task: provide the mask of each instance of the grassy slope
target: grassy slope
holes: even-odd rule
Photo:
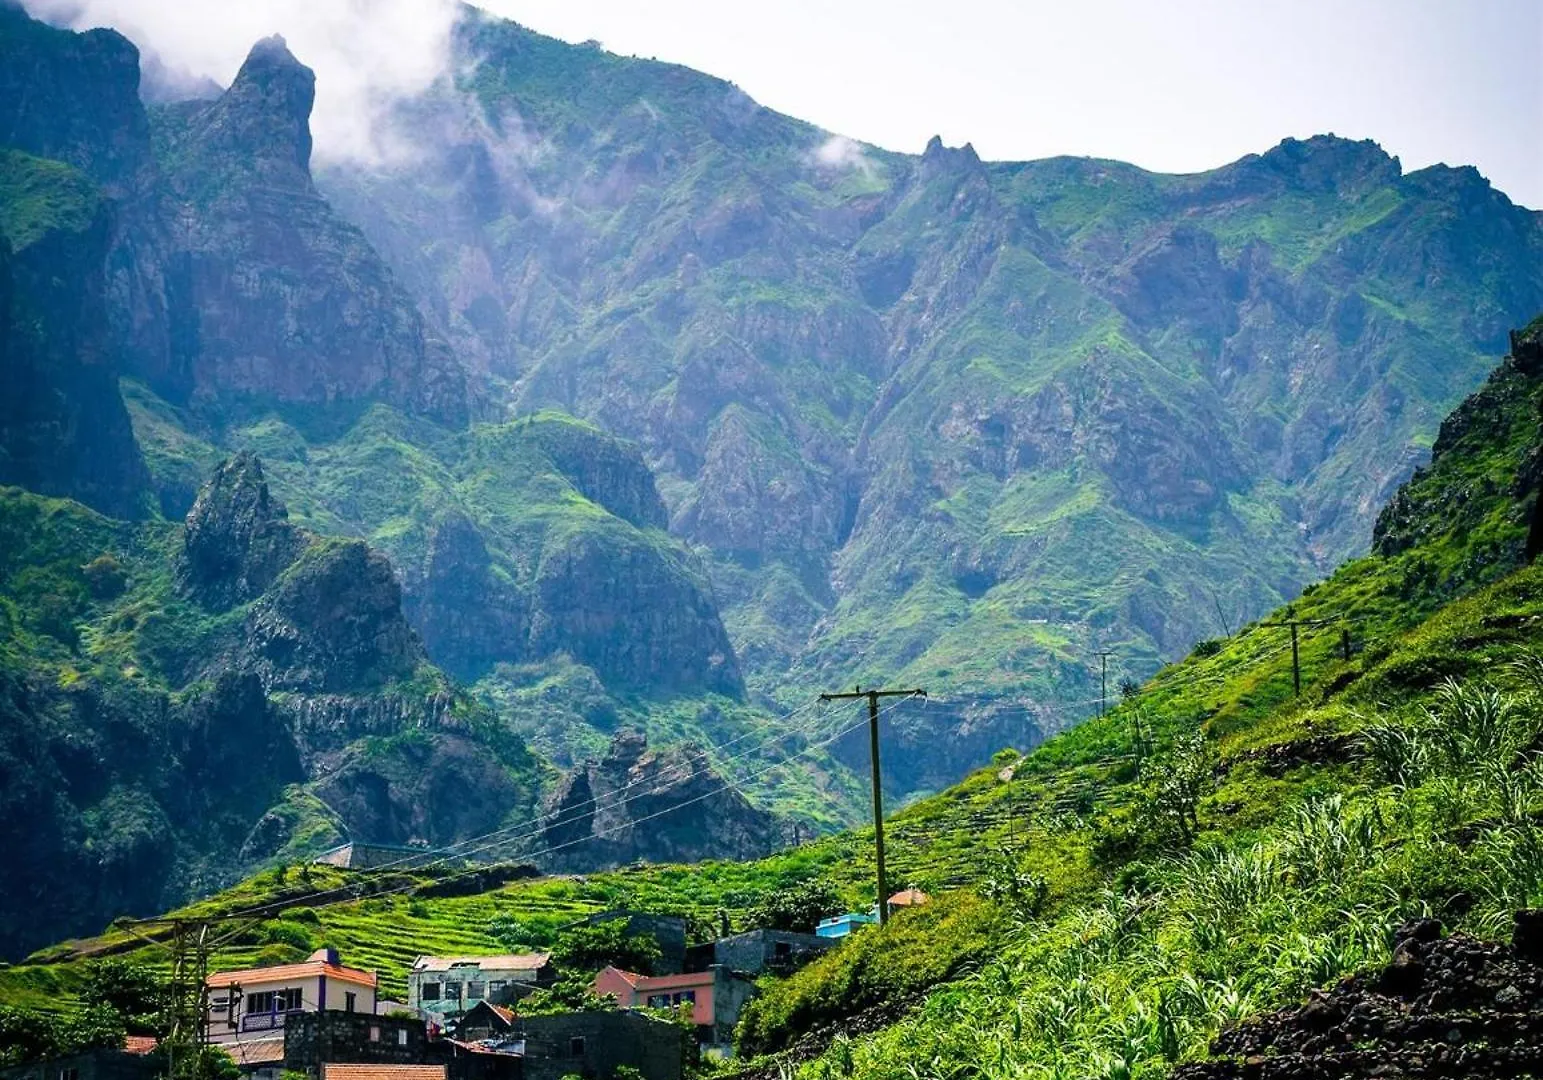
[[[919,1009],[874,1036],[838,1039],[804,1069],[812,1076],[990,1075],[1103,1076],[1160,1075],[1170,1062],[1199,1052],[1221,1022],[1280,1002],[1384,956],[1389,922],[1428,911],[1471,930],[1496,933],[1514,906],[1543,901],[1543,839],[1533,814],[1543,803],[1543,774],[1529,753],[1543,727],[1543,568],[1474,557],[1467,536],[1483,537],[1479,550],[1516,550],[1533,494],[1517,487],[1518,473],[1535,450],[1539,383],[1506,369],[1489,384],[1495,409],[1482,433],[1454,431],[1444,454],[1405,490],[1411,500],[1436,509],[1463,503],[1476,524],[1460,532],[1435,530],[1406,551],[1351,562],[1294,606],[1296,618],[1350,620],[1357,653],[1344,661],[1335,627],[1314,628],[1303,637],[1304,696],[1293,698],[1285,631],[1258,624],[1169,668],[1121,706],[1020,756],[1010,753],[951,790],[896,815],[890,828],[892,883],[915,883],[939,895],[933,907],[904,915],[772,986],[750,1011],[741,1034],[749,1049],[777,1050],[810,1028],[874,1005],[925,994]],[[643,868],[576,879],[519,882],[481,895],[450,899],[381,898],[335,903],[281,920],[379,970],[399,990],[410,957],[420,952],[546,944],[561,921],[602,904],[681,912],[709,922],[720,908],[738,913],[760,890],[816,876],[833,883],[853,905],[869,897],[870,837],[852,831],[756,863]],[[13,1002],[67,994],[82,970],[64,949],[0,974],[0,991]],[[1192,835],[1180,838],[1163,812],[1187,763],[1194,783]],[[268,875],[198,907],[229,910],[297,887]],[[252,961],[263,943],[293,932],[258,927],[220,955],[222,964]],[[310,887],[331,886],[339,872],[316,869]]]

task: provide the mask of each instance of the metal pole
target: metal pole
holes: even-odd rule
[[[1298,640],[1298,624],[1295,620],[1290,623],[1292,655],[1294,693],[1299,699],[1301,692],[1301,687]]]

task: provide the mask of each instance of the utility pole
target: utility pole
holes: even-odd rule
[[[1301,683],[1299,641],[1299,627],[1311,628],[1330,624],[1336,620],[1330,619],[1304,620],[1289,619],[1276,622],[1267,622],[1258,624],[1265,627],[1290,628],[1291,637],[1292,663],[1294,696],[1300,698],[1301,694]],[[1342,645],[1347,659],[1349,658],[1348,631],[1342,633]]]
[[[1101,663],[1100,682],[1100,701],[1099,716],[1103,717],[1107,710],[1107,662],[1109,657],[1114,654],[1112,650],[1100,650],[1095,653],[1100,659]]]
[[[881,925],[887,922],[889,916],[885,875],[885,862],[878,720],[879,712],[878,702],[881,697],[927,697],[924,689],[864,690],[858,685],[853,692],[835,693],[822,693],[818,699],[825,702],[866,698],[868,707],[876,854],[877,903]]]

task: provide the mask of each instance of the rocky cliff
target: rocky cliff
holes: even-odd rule
[[[173,907],[271,861],[301,858],[343,835],[385,842],[450,843],[533,813],[544,773],[517,734],[455,688],[429,662],[402,612],[399,587],[385,558],[360,541],[326,540],[290,525],[255,456],[242,455],[222,463],[200,494],[184,526],[118,523],[73,504],[5,489],[0,497],[0,622],[0,839],[19,856],[0,908],[0,950],[10,957],[45,941],[98,928],[112,917]]]
[[[465,374],[445,345],[426,336],[422,318],[363,236],[333,212],[311,183],[309,117],[314,97],[314,75],[274,36],[255,45],[230,88],[216,100],[160,109],[154,115],[159,163],[164,172],[173,264],[177,274],[179,301],[172,311],[174,338],[188,350],[188,364],[173,364],[177,378],[156,382],[170,394],[222,412],[245,403],[318,406],[382,399],[454,426],[466,422],[470,409]]]
[[[750,859],[762,856],[792,841],[791,825],[751,805],[737,789],[713,771],[701,749],[688,745],[651,752],[645,736],[632,730],[618,733],[603,758],[579,766],[564,776],[548,799],[536,860],[547,868],[572,870],[608,867],[634,862],[693,862],[708,858]]]
[[[148,509],[149,477],[117,386],[120,364],[110,345],[104,272],[113,212],[87,177],[67,165],[0,149],[0,369],[7,389],[0,403],[0,483],[18,484],[46,494],[71,496],[103,512],[121,517],[139,517]]]
[[[1367,543],[1376,511],[1423,457],[1442,416],[1482,380],[1506,333],[1543,307],[1543,221],[1465,169],[1406,170],[1375,144],[1325,136],[1291,141],[1206,173],[1171,177],[1104,160],[992,162],[935,138],[916,156],[855,144],[831,154],[832,135],[758,106],[733,85],[688,70],[564,44],[467,9],[456,35],[458,81],[407,105],[403,121],[431,133],[412,169],[329,167],[318,184],[392,262],[433,324],[508,388],[517,409],[560,408],[634,440],[656,472],[673,531],[703,554],[750,691],[796,698],[796,689],[891,678],[969,697],[955,730],[980,748],[1041,733],[1086,715],[1063,704],[1096,696],[1094,649],[1115,646],[1119,677],[1135,676],[1267,611]]]

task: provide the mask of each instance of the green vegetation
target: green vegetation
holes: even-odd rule
[[[915,1075],[936,1062],[966,1063],[986,1076],[1161,1076],[1172,1063],[1200,1054],[1219,1025],[1385,959],[1390,924],[1426,913],[1479,934],[1499,933],[1515,907],[1543,902],[1543,766],[1543,567],[1520,565],[1535,490],[1520,481],[1537,450],[1521,421],[1539,407],[1539,383],[1533,353],[1507,364],[1445,428],[1432,464],[1405,487],[1379,525],[1379,553],[1346,565],[1276,617],[1300,621],[1304,694],[1294,696],[1287,631],[1261,623],[1209,642],[1108,711],[1022,755],[1010,750],[954,788],[900,811],[889,824],[891,880],[922,886],[935,900],[866,930],[787,979],[769,979],[743,1020],[739,1043],[751,1055],[803,1047],[789,1065],[807,1077]],[[228,911],[345,882],[394,895],[342,898],[259,922],[221,950],[220,964],[250,963],[270,950],[325,944],[382,973],[389,993],[418,953],[554,947],[580,969],[623,958],[626,941],[563,932],[580,915],[611,907],[683,914],[708,935],[726,914],[733,926],[805,924],[827,911],[871,904],[871,839],[861,831],[839,834],[755,863],[635,868],[575,880],[531,879],[468,896],[433,896],[445,870],[358,876],[318,867],[253,880],[188,912]],[[57,999],[85,999],[83,967],[67,947],[0,974],[5,1000],[24,1001],[44,987]],[[154,964],[158,953],[119,936],[115,944]],[[833,1035],[863,1014],[865,1036]],[[1461,506],[1467,528],[1450,527],[1446,507]]]
[[[83,173],[62,162],[39,158],[14,150],[0,148],[0,233],[15,251],[20,251],[52,231],[83,232],[99,219],[102,200],[95,186]]]

